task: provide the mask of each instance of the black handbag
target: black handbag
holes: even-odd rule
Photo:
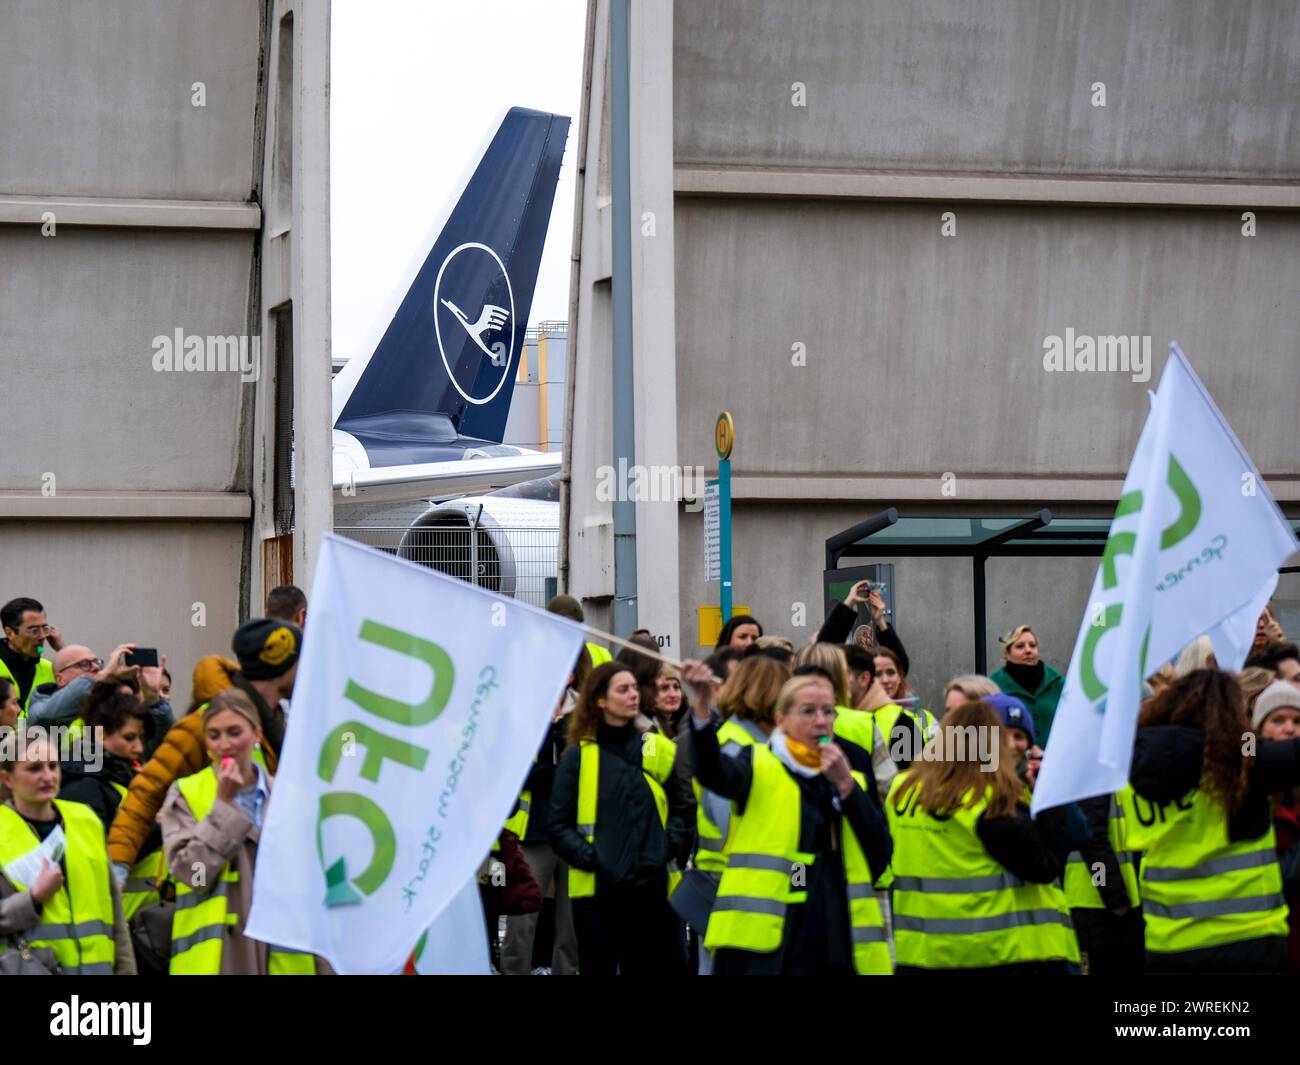
[[[22,936],[11,935],[5,939],[11,945],[0,954],[0,976],[21,975],[61,975],[61,970],[53,950],[49,948],[32,947]]]
[[[52,948],[32,947],[22,933],[12,933],[3,937],[3,942],[8,944],[7,948],[0,952],[0,975],[61,975],[61,968]],[[0,899],[16,895],[17,891],[5,876],[0,875]]]
[[[177,907],[175,889],[170,879],[163,879],[158,886],[161,896],[160,901],[137,911],[129,920],[128,926],[131,937],[139,975],[168,975],[171,953],[173,920]]]

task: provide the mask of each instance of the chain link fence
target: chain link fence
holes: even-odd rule
[[[403,526],[337,526],[335,533],[483,587],[495,593],[516,598],[543,608],[554,588],[558,562],[558,529],[528,528],[480,527],[473,531],[467,523],[415,527]]]

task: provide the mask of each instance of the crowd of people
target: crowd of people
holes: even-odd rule
[[[912,663],[877,591],[860,582],[804,646],[769,632],[750,615],[731,617],[706,661],[669,662],[644,630],[615,652],[592,641],[581,650],[511,815],[478,874],[493,965],[503,974],[804,974],[1300,972],[1300,922],[1291,906],[1300,890],[1300,653],[1266,609],[1244,670],[1221,671],[1206,638],[1148,677],[1127,788],[1031,816],[1030,803],[1064,680],[1042,657],[1033,627],[1021,624],[1003,637],[1004,663],[991,676],[955,675],[932,704],[908,682]],[[269,594],[265,614],[237,627],[229,656],[208,655],[195,664],[189,709],[175,713],[166,659],[122,643],[105,657],[64,639],[34,598],[11,599],[0,610],[0,971],[82,974],[317,974],[331,971],[324,961],[246,937],[258,843],[285,737],[308,604],[301,590],[285,585]],[[548,609],[582,622],[578,601],[557,595]]]
[[[0,850],[0,971],[33,974],[306,974],[329,971],[321,959],[276,949],[245,936],[257,849],[287,724],[307,605],[301,589],[282,585],[269,594],[265,616],[243,622],[232,636],[233,657],[206,655],[194,667],[192,699],[186,712],[178,716],[170,703],[171,679],[165,656],[124,643],[102,659],[91,648],[66,642],[35,598],[14,598],[0,609]]]
[[[989,973],[1300,972],[1300,923],[1290,905],[1300,891],[1300,654],[1266,608],[1244,670],[1220,671],[1207,638],[1196,641],[1146,680],[1129,785],[1119,792],[1030,814],[1030,802],[1065,679],[1043,659],[1032,625],[1018,625],[1002,638],[1004,661],[992,675],[953,676],[933,711],[907,681],[912,663],[878,593],[863,581],[833,609],[813,641],[800,648],[745,614],[730,618],[708,660],[670,664],[646,631],[616,653],[590,642],[580,656],[502,840],[522,853],[514,875],[532,875],[526,913],[507,909],[499,962],[504,974],[864,974]],[[581,622],[580,604],[558,595],[548,609]]]

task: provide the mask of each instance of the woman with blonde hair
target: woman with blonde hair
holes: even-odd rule
[[[1017,697],[1025,704],[1031,715],[1035,735],[1040,745],[1046,747],[1052,723],[1064,687],[1064,678],[1062,674],[1041,660],[1037,638],[1029,624],[1021,624],[999,639],[1004,651],[1004,664],[988,678],[1004,693]]]
[[[873,741],[877,725],[873,715],[852,705],[850,696],[848,667],[844,649],[839,645],[816,641],[800,650],[794,659],[794,671],[796,675],[803,671],[819,671],[827,677],[834,696],[836,707],[834,730],[836,735],[855,744],[869,753],[878,748]]]
[[[765,655],[752,655],[741,661],[724,684],[718,696],[718,709],[723,717],[716,737],[723,757],[734,757],[748,747],[765,745],[776,725],[775,709],[782,687],[790,677],[790,669],[786,664]],[[696,824],[697,848],[693,861],[694,869],[686,875],[691,879],[708,878],[706,883],[693,885],[707,899],[714,895],[726,864],[724,845],[730,829],[732,808],[730,800],[703,786],[694,776],[691,781],[696,801]],[[679,736],[679,758],[693,757],[693,730],[688,725]],[[712,955],[702,948],[699,952],[699,975],[711,975]],[[702,935],[708,928],[706,911],[701,915],[687,915],[697,934]]]
[[[260,717],[248,695],[233,687],[214,696],[202,713],[203,737],[211,762],[205,769],[171,783],[159,815],[166,861],[177,890],[169,971],[173,975],[314,975],[317,962],[312,955],[286,951],[246,937],[245,930],[255,888],[254,875],[260,833],[272,792],[273,777],[252,757],[261,737]]]
[[[782,686],[791,676],[791,667],[771,658],[755,655],[740,662],[722,687],[718,695],[718,707],[724,722],[734,720],[741,728],[747,728],[755,739],[765,742],[767,737],[775,726],[775,705]]]
[[[693,704],[695,772],[702,785],[735,803],[725,850],[727,860],[710,917],[704,946],[713,952],[715,974],[843,975],[889,973],[891,966],[884,927],[872,885],[888,866],[890,837],[863,766],[854,767],[847,750],[834,742],[835,696],[831,683],[817,674],[791,677],[779,692],[769,745],[753,744],[730,758],[722,757],[716,724],[709,715],[709,670],[699,662],[683,663],[683,677],[697,697]]]
[[[957,675],[950,680],[945,690],[945,711],[954,709],[966,702],[982,700],[985,696],[999,694],[1000,689],[989,677],[978,674]]]
[[[1237,674],[1237,679],[1246,702],[1246,710],[1248,715],[1252,714],[1259,695],[1277,679],[1273,671],[1262,667],[1252,666],[1247,666]]]
[[[1202,635],[1182,649],[1174,664],[1174,673],[1180,678],[1196,670],[1203,669],[1217,669],[1217,664],[1212,643],[1208,636]]]
[[[947,971],[1034,974],[1063,973],[1080,958],[1063,891],[1053,883],[1062,875],[1068,850],[1065,807],[1051,808],[1032,820],[1029,810],[1029,791],[1016,772],[1016,760],[1002,733],[1000,717],[989,704],[972,701],[948,711],[921,759],[895,780],[885,805],[894,846],[891,873],[896,954],[899,974]]]

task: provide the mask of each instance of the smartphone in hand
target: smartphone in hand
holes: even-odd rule
[[[125,655],[124,662],[125,666],[159,667],[158,649],[137,647]]]

